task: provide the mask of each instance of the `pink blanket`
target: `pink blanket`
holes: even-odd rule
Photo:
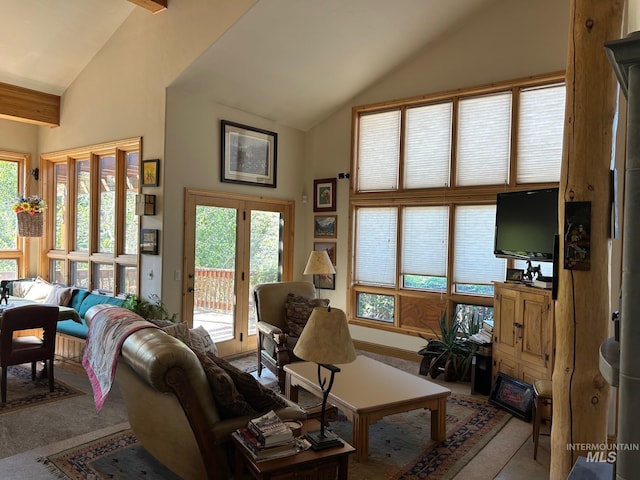
[[[117,362],[121,347],[125,339],[131,334],[138,330],[145,328],[158,328],[138,315],[126,309],[117,307],[103,309],[94,316],[89,327],[82,363],[90,379],[94,394],[94,399],[97,411],[101,410],[103,404],[111,388],[115,374]]]

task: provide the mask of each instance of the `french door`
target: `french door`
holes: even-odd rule
[[[203,326],[215,341],[221,357],[257,349],[256,316],[252,289],[260,283],[290,280],[292,269],[293,237],[293,201],[259,198],[219,193],[187,190],[185,196],[185,214],[183,284],[183,317],[194,327]]]

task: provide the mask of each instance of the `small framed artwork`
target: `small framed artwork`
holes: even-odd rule
[[[314,242],[314,250],[319,251],[323,250],[327,251],[327,253],[331,261],[334,266],[336,265],[336,242],[328,242],[324,243],[318,242]]]
[[[521,269],[514,269],[508,268],[507,270],[506,281],[509,282],[522,282],[523,280],[524,271]]]
[[[318,289],[335,290],[335,274],[313,274],[313,280],[314,286]]]
[[[152,160],[142,160],[142,186],[159,186],[159,159]]]
[[[336,178],[328,178],[324,179],[314,180],[314,212],[332,211],[336,210]]]
[[[314,218],[314,236],[316,237],[337,238],[337,215],[316,215]]]
[[[140,253],[144,254],[157,255],[158,253],[158,242],[159,230],[155,229],[142,229],[141,233],[140,242]]]
[[[514,415],[528,422],[531,421],[533,400],[533,386],[529,384],[503,373],[498,373],[490,393],[490,402],[504,409]]]
[[[276,188],[277,156],[277,133],[227,121],[222,119],[221,126],[221,182],[237,183]]]
[[[565,234],[564,255],[564,269],[590,271],[590,254],[591,246],[590,242],[591,224],[591,202],[585,201],[581,202],[565,202],[565,223],[564,230]]]

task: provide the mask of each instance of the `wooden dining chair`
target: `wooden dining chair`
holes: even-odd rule
[[[36,379],[36,363],[44,360],[49,383],[50,392],[54,391],[54,362],[56,327],[58,316],[58,307],[49,305],[27,305],[5,309],[0,320],[0,364],[2,368],[1,391],[1,402],[6,404],[7,388],[7,375],[9,366],[31,363],[32,371],[32,380]],[[43,329],[42,337],[30,335],[24,336],[14,336],[14,332],[35,329]]]

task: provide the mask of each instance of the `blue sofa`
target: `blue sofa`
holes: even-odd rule
[[[124,302],[124,298],[115,297],[93,293],[83,289],[74,289],[70,301],[68,305],[76,310],[81,319],[81,323],[71,319],[67,320],[59,321],[57,327],[57,332],[82,339],[86,339],[88,328],[85,319],[85,315],[88,309],[95,305],[102,304],[109,304],[118,306],[122,306]]]

